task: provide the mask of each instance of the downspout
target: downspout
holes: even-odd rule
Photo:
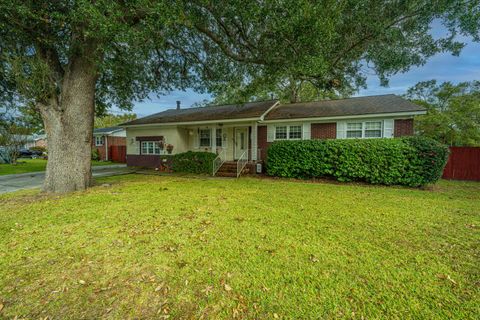
[[[104,136],[105,140],[105,161],[108,161],[108,136],[106,135]]]

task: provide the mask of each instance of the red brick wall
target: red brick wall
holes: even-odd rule
[[[311,139],[335,139],[336,137],[336,124],[335,122],[333,123],[312,123],[311,126]]]
[[[396,119],[394,122],[394,137],[398,137],[407,136],[413,135],[414,133],[413,119]]]
[[[271,143],[267,141],[267,126],[258,126],[257,131],[257,146],[260,150],[260,160],[264,161],[266,158],[266,152],[268,148],[268,147]]]

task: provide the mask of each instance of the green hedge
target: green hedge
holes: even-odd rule
[[[350,139],[328,140],[282,141],[275,142],[269,147],[266,166],[268,175],[283,177],[298,178],[332,177],[339,181],[363,181],[374,184],[420,186],[435,182],[441,177],[443,169],[446,164],[449,152],[447,147],[433,140],[422,137],[409,137],[394,139]]]
[[[210,174],[212,171],[212,165],[213,161],[216,157],[216,154],[208,152],[195,152],[189,151],[184,153],[180,153],[173,156],[172,170],[175,172],[181,172],[201,174],[201,173]]]

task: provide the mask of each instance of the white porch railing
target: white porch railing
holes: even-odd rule
[[[214,176],[226,160],[226,149],[222,149],[221,151],[213,161],[213,163],[212,168],[213,166],[212,175]]]
[[[237,178],[239,177],[244,168],[248,162],[248,150],[246,150],[239,158],[237,162]]]

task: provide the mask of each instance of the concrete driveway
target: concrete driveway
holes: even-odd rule
[[[24,189],[40,188],[42,186],[45,175],[45,172],[36,172],[34,173],[15,174],[9,175],[4,175],[0,176],[0,194],[5,193],[16,191]],[[98,166],[92,167],[92,173],[94,177],[112,176],[114,175],[125,174],[133,171],[129,169],[123,163],[118,165]]]

